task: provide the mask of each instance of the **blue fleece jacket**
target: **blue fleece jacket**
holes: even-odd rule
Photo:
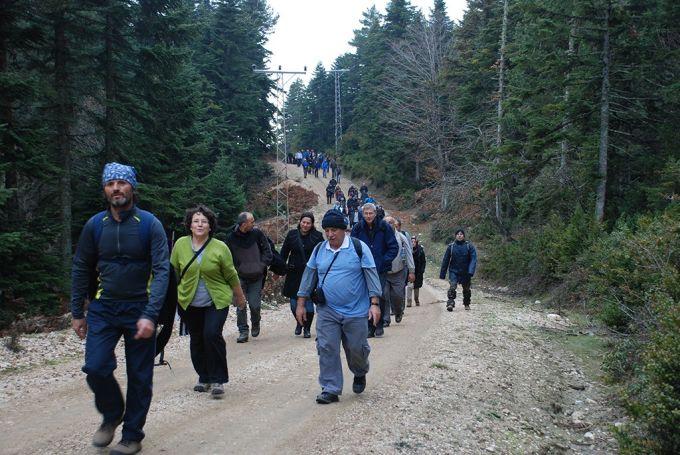
[[[152,221],[148,249],[140,237],[141,210],[135,207],[129,211],[121,212],[121,222],[116,221],[110,213],[98,222],[102,223],[98,244],[95,244],[96,216],[89,219],[81,233],[73,262],[72,279],[71,311],[74,319],[84,318],[83,303],[87,294],[91,273],[96,272],[98,276],[98,286],[96,298],[104,302],[147,302],[141,316],[155,322],[165,299],[168,285],[170,269],[167,237],[161,224],[155,217]]]
[[[351,236],[359,239],[368,245],[375,261],[377,271],[381,274],[391,271],[392,262],[399,253],[399,246],[396,239],[394,231],[384,220],[378,220],[376,217],[372,227],[369,227],[367,222],[363,219],[354,226],[351,232]]]

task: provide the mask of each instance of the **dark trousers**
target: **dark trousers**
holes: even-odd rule
[[[122,439],[140,442],[144,437],[143,428],[152,398],[152,386],[155,351],[155,337],[137,340],[134,339],[137,329],[136,325],[147,302],[103,302],[95,299],[90,305],[87,316],[88,330],[85,351],[85,364],[82,369],[87,375],[87,382],[95,396],[95,406],[103,416],[103,421],[107,423],[118,421],[123,414]],[[128,383],[125,401],[113,373],[117,365],[114,350],[121,336],[124,337],[125,346],[126,368]]]
[[[376,328],[384,328],[384,321],[383,316],[385,313],[385,311],[390,311],[385,300],[382,295],[379,300],[379,308],[381,312],[381,316],[379,319],[377,326],[373,326],[373,321],[368,320],[368,329],[370,334],[374,333]],[[385,289],[387,278],[387,273],[379,273],[379,277],[381,289]]]
[[[189,306],[184,317],[190,334],[190,351],[192,363],[201,383],[228,383],[228,371],[226,354],[226,344],[222,334],[228,313],[228,307],[223,309],[216,309],[214,305],[200,308]]]
[[[454,303],[457,295],[456,290],[458,284],[461,284],[463,291],[463,302],[464,306],[469,306],[471,302],[471,279],[468,277],[458,277],[455,273],[451,272],[449,276],[450,287],[447,293],[448,303]]]

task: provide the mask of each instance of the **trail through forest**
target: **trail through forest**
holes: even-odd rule
[[[251,453],[383,453],[615,453],[617,448],[611,429],[623,418],[611,404],[610,391],[598,381],[598,359],[575,355],[568,347],[570,340],[584,337],[569,320],[482,286],[473,287],[472,312],[458,307],[451,313],[444,310],[445,282],[428,278],[421,294],[421,306],[407,309],[403,321],[388,328],[383,339],[371,339],[371,369],[366,390],[361,396],[351,393],[351,373],[345,371],[345,389],[339,403],[325,406],[316,404],[318,364],[314,341],[293,336],[294,323],[288,307],[275,307],[263,312],[261,335],[245,344],[236,344],[235,311],[231,311],[225,328],[230,376],[222,401],[191,391],[196,378],[189,358],[188,337],[173,337],[165,353],[173,368],[156,367],[154,382],[154,397],[145,427],[144,453]],[[68,330],[20,337],[19,342],[25,349],[15,354],[0,345],[0,423],[3,427],[0,454],[46,453],[104,453],[90,446],[91,435],[100,423],[81,369],[83,344]],[[317,216],[325,212],[325,180],[309,177],[303,180],[300,168],[288,166],[289,178],[320,194]],[[119,345],[117,376],[125,386],[124,353]],[[346,193],[348,182],[345,178],[340,185]]]

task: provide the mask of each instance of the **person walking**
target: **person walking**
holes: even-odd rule
[[[227,238],[227,245],[232,253],[234,262],[250,311],[252,329],[250,333],[254,338],[259,336],[261,316],[261,295],[264,276],[268,266],[272,263],[273,255],[269,243],[265,234],[254,226],[255,222],[254,216],[248,212],[243,212],[238,215],[236,226]],[[249,331],[247,309],[237,309],[237,325],[239,332],[237,343],[246,343],[249,338]]]
[[[230,305],[234,299],[238,308],[245,309],[245,299],[232,258],[231,252],[225,243],[213,237],[217,228],[216,215],[205,206],[199,205],[186,211],[184,223],[190,234],[178,239],[173,248],[170,261],[178,278],[178,303],[181,309],[182,317],[189,331],[191,360],[199,379],[193,390],[199,392],[211,392],[212,398],[221,398],[224,393],[223,384],[229,382],[225,341],[222,334]]]
[[[452,312],[455,306],[456,290],[458,284],[461,284],[463,291],[463,303],[466,310],[470,310],[471,296],[471,280],[475,272],[477,261],[477,255],[475,246],[465,239],[465,234],[464,229],[460,228],[455,231],[455,241],[448,245],[447,249],[443,258],[440,273],[440,279],[445,279],[447,271],[450,285],[447,295],[447,310]]]
[[[405,306],[405,283],[415,281],[415,267],[410,240],[397,230],[397,220],[393,217],[389,216],[384,219],[394,231],[399,247],[399,252],[392,263],[391,270],[387,274],[385,286],[383,289],[383,295],[389,303],[389,307],[395,316],[395,322],[400,323],[403,317]],[[383,322],[385,326],[390,326],[390,310],[383,314]]]
[[[155,349],[156,322],[167,293],[170,269],[167,238],[161,223],[150,213],[136,207],[136,174],[133,167],[113,162],[105,165],[102,176],[102,185],[108,208],[90,218],[81,232],[73,262],[71,303],[72,327],[78,337],[85,340],[85,362],[83,368],[87,383],[94,394],[96,408],[103,417],[102,423],[94,435],[92,442],[95,447],[107,447],[113,439],[118,426],[123,422],[122,439],[109,453],[115,455],[138,453],[144,436],[143,429],[152,399],[152,384]],[[128,385],[125,400],[113,373],[116,367],[115,348],[122,335],[124,339],[126,367]],[[84,302],[92,276],[96,276],[97,288],[85,317]]]
[[[322,175],[324,179],[328,177],[327,176],[329,169],[329,163],[327,159],[324,159],[322,163]]]
[[[366,184],[367,183],[362,183],[362,184],[359,190],[360,192],[360,197],[362,201],[362,203],[369,202],[365,200],[368,198],[368,188]]]
[[[399,247],[393,229],[383,220],[378,220],[376,216],[376,206],[371,203],[366,203],[362,208],[363,219],[355,225],[351,232],[351,236],[361,240],[369,246],[376,265],[380,282],[380,286],[381,291],[385,288],[387,277],[387,273],[391,271],[392,263],[399,253]],[[370,324],[369,327],[368,337],[381,337],[384,333],[384,325],[382,319],[376,325]],[[385,296],[381,295],[379,302],[381,315],[387,312]]]
[[[282,259],[287,263],[287,271],[283,287],[282,294],[290,299],[290,306],[292,314],[296,319],[297,299],[297,294],[305,267],[316,245],[323,241],[323,236],[314,226],[314,215],[310,212],[304,212],[300,217],[297,228],[288,232],[281,248]],[[302,332],[304,338],[311,338],[311,327],[315,312],[313,303],[308,298],[305,302],[306,319],[303,325],[297,323],[294,334],[299,336]]]
[[[326,188],[326,194],[327,204],[332,204],[335,192],[335,186],[330,183],[329,183]]]
[[[349,221],[349,225],[351,229],[358,222],[359,214],[358,216],[359,210],[360,202],[356,195],[347,200],[347,210]]]
[[[424,273],[426,266],[426,258],[424,248],[420,244],[416,236],[412,236],[411,239],[412,247],[412,251],[415,267],[415,279],[413,283],[408,283],[406,291],[407,301],[407,307],[411,307],[414,300],[415,302],[415,306],[420,306],[419,295],[419,291],[423,284]]]
[[[300,167],[302,164],[303,159],[303,155],[301,151],[299,151],[295,153],[295,159],[297,167]]]
[[[327,240],[317,246],[311,255],[303,274],[298,295],[296,314],[299,324],[304,325],[307,314],[305,303],[312,295],[315,281],[317,283],[314,295],[317,311],[317,350],[319,357],[319,382],[322,392],[315,398],[318,404],[327,404],[338,401],[343,389],[343,375],[340,350],[342,344],[349,369],[354,375],[352,390],[358,394],[365,390],[369,363],[370,347],[367,340],[367,316],[370,325],[380,322],[379,298],[381,291],[379,279],[372,253],[365,243],[346,234],[347,225],[343,216],[336,211],[330,210],[323,217],[322,224]]]
[[[302,162],[303,172],[304,178],[307,178],[307,176],[310,171],[310,164],[307,158],[304,158]]]

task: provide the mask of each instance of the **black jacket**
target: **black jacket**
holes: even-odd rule
[[[413,250],[413,254],[415,266],[415,275],[414,288],[418,289],[423,286],[423,279],[424,273],[426,266],[426,258],[423,247],[419,245]]]
[[[289,265],[284,284],[282,293],[285,297],[292,298],[297,297],[297,294],[305,267],[314,249],[317,244],[323,242],[323,236],[320,232],[313,228],[308,235],[300,235],[299,229],[293,229],[288,232],[281,249],[281,255],[283,259]]]
[[[259,281],[266,272],[266,268],[272,263],[273,255],[267,237],[263,232],[256,228],[244,234],[239,230],[237,225],[227,237],[227,244],[232,254],[234,265],[240,278],[250,282]]]

